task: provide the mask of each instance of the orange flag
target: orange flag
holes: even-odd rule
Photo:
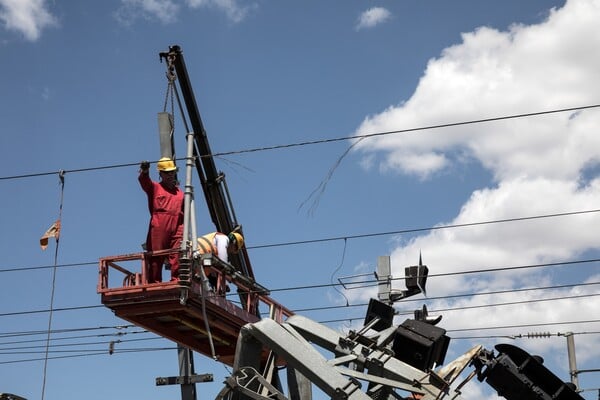
[[[61,224],[60,219],[59,219],[51,225],[41,238],[40,241],[40,245],[43,251],[47,248],[48,244],[48,239],[51,237],[58,239],[60,235],[60,230]]]

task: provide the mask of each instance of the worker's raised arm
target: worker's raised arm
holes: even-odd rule
[[[142,161],[140,164],[140,168],[139,173],[138,180],[142,188],[146,193],[150,194],[153,190],[153,186],[152,181],[149,175],[149,165],[150,165],[148,161]]]

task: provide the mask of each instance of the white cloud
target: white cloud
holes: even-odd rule
[[[47,9],[45,0],[0,0],[0,20],[8,30],[12,30],[22,33],[28,41],[36,41],[40,36],[41,32],[44,28],[58,25],[57,20]]]
[[[597,104],[600,82],[597,72],[600,68],[600,32],[597,28],[600,12],[600,0],[568,0],[563,8],[552,10],[545,21],[531,26],[515,25],[505,32],[485,27],[463,34],[461,43],[445,49],[439,57],[430,61],[413,95],[408,100],[366,118],[355,133],[360,135],[492,117]],[[440,224],[459,224],[596,209],[600,203],[600,178],[586,175],[600,163],[600,108],[573,113],[564,113],[381,136],[362,140],[355,148],[365,156],[362,165],[431,180],[441,173],[451,173],[451,164],[474,161],[493,174],[493,182],[473,192],[453,218]],[[581,215],[437,230],[409,240],[391,251],[393,274],[403,277],[405,266],[414,265],[421,251],[431,274],[573,260],[587,251],[600,250],[596,232],[600,217],[596,212]],[[444,328],[497,326],[596,319],[598,297],[588,297],[528,303],[494,308],[474,308],[449,312],[444,317]],[[559,269],[533,268],[483,274],[462,274],[428,280],[428,294],[437,296],[528,287],[552,286]],[[597,286],[527,292],[516,292],[509,295],[477,296],[451,301],[432,301],[430,309],[469,307],[483,304],[597,293]],[[600,357],[598,335],[581,335],[578,339],[578,361]],[[525,344],[542,353],[563,354],[565,345],[563,339]],[[560,269],[563,276],[570,274],[598,281],[598,266],[584,266]],[[374,293],[349,294],[362,300]],[[586,324],[575,326],[580,331],[586,331]],[[563,325],[551,329],[563,330]]]
[[[256,4],[253,4],[242,6],[238,0],[187,0],[187,4],[192,8],[203,7],[212,7],[224,12],[230,21],[237,23],[240,22],[247,16],[249,12],[257,7]]]
[[[121,5],[116,12],[115,16],[119,22],[125,25],[130,25],[138,18],[142,18],[152,20],[156,19],[165,24],[174,22],[177,18],[177,14],[179,10],[179,6],[173,0],[121,0]]]
[[[386,21],[391,17],[391,13],[387,9],[380,7],[374,7],[365,11],[359,16],[356,28],[358,30],[372,28]]]
[[[131,25],[136,19],[141,18],[152,20],[157,20],[166,24],[175,22],[182,5],[174,0],[121,0],[121,5],[115,14],[115,16],[119,22],[125,25]],[[235,23],[241,22],[256,5],[254,4],[243,6],[236,0],[186,0],[184,5],[191,8],[212,7],[225,14],[229,20]]]

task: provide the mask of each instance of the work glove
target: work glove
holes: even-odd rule
[[[148,161],[142,161],[140,165],[140,170],[143,172],[147,172],[149,170],[150,164]]]

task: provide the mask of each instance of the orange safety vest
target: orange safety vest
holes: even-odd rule
[[[214,241],[215,237],[220,232],[213,232],[200,237],[198,237],[198,253],[203,254],[212,253],[213,255],[218,256],[218,250],[215,245]]]

